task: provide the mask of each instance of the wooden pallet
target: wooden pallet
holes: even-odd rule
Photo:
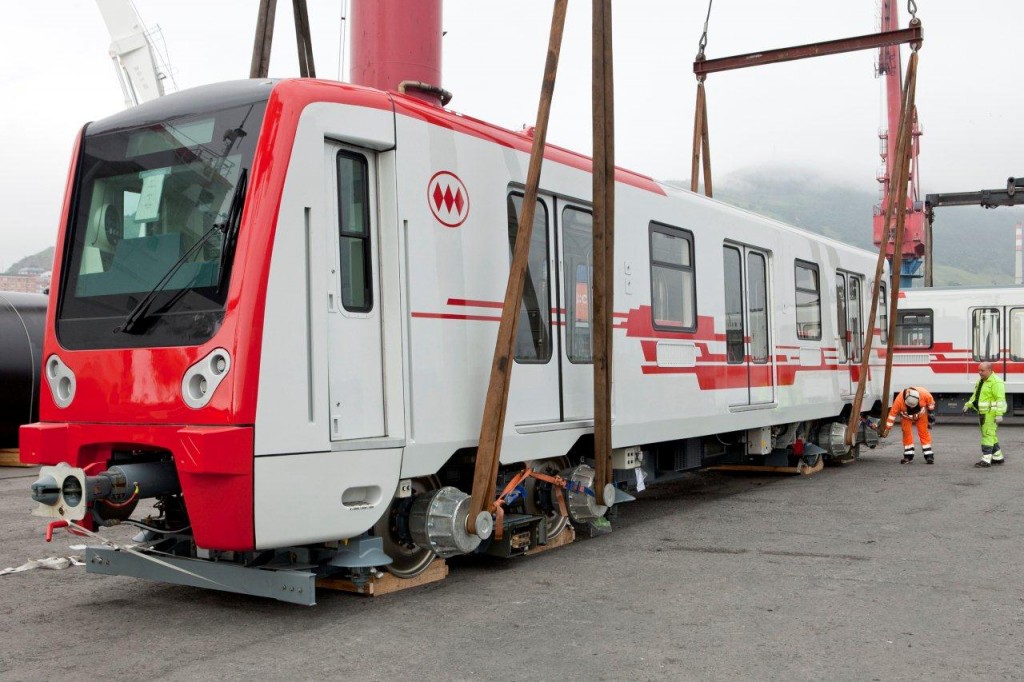
[[[347,580],[335,578],[321,578],[316,581],[317,588],[353,593],[368,596],[379,596],[412,588],[440,581],[447,577],[449,569],[444,559],[435,559],[423,572],[412,578],[405,579],[386,573],[380,578],[375,577],[362,584],[357,584]]]
[[[560,534],[554,538],[549,539],[548,543],[544,545],[537,545],[527,550],[524,555],[532,556],[546,551],[564,546],[573,543],[575,539],[575,530],[572,525],[568,525]]]
[[[729,471],[760,472],[790,474],[797,474],[806,476],[814,474],[824,469],[824,458],[820,456],[817,463],[814,467],[809,466],[801,460],[798,465],[793,467],[785,466],[740,465],[720,465],[707,468],[708,470]]]
[[[17,448],[11,448],[9,449],[0,449],[0,467],[29,467],[34,465],[20,462],[19,451]]]

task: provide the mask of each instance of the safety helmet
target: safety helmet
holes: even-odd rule
[[[912,409],[918,406],[920,402],[920,396],[918,391],[913,388],[909,388],[904,391],[904,401],[906,406]]]

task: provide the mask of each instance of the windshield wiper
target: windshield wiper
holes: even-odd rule
[[[242,169],[238,181],[229,211],[226,229],[222,247],[219,268],[218,295],[228,280],[232,268],[234,252],[237,245],[237,239],[241,221],[241,217],[247,186],[248,169]]]
[[[217,232],[224,234],[220,265],[223,269],[229,238],[233,235],[237,235],[241,212],[241,206],[244,202],[245,189],[247,185],[247,169],[243,169],[233,195],[227,220],[213,225],[174,263],[157,283],[134,307],[127,315],[121,325],[113,329],[114,333],[133,333],[140,322],[144,319],[157,296],[181,268]]]

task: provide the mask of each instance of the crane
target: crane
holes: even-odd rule
[[[873,240],[876,247],[881,245],[886,212],[892,197],[899,196],[890,172],[894,165],[902,96],[902,69],[899,44],[879,47],[876,77],[884,77],[887,124],[887,128],[880,131],[880,153],[883,163],[877,177],[881,192],[880,203],[873,209]],[[927,252],[924,205],[920,198],[918,157],[921,132],[915,107],[913,115],[909,180],[905,210],[906,216],[904,239],[901,254],[895,255],[892,233],[887,248],[887,256],[892,265],[892,272],[897,272],[896,261],[900,260],[899,272],[901,287],[911,287],[914,280],[922,276],[920,271]],[[890,31],[898,29],[898,11],[895,0],[880,0],[880,31]]]
[[[124,95],[125,107],[129,108],[158,97],[176,89],[167,60],[162,57],[153,40],[154,34],[147,30],[131,0],[96,0],[112,40],[109,50]]]

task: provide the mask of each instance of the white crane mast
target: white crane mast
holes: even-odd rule
[[[160,57],[147,30],[131,0],[96,0],[112,40],[109,51],[122,88],[126,109],[147,101],[165,95],[165,81],[170,78],[170,70]]]

